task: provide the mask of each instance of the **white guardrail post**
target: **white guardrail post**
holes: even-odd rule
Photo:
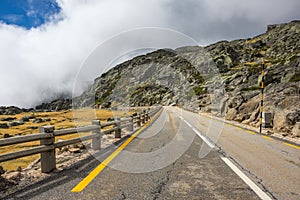
[[[151,108],[147,109],[146,114],[147,118],[147,122],[148,121],[150,120],[150,109]]]
[[[130,116],[129,123],[130,123],[128,129],[129,131],[133,131],[134,129],[134,127],[133,116]]]
[[[137,126],[140,127],[141,127],[141,122],[142,118],[141,120],[141,114],[139,112],[137,119]]]
[[[92,148],[95,150],[100,150],[101,148],[101,124],[100,120],[93,120],[92,123],[92,125],[96,125],[99,126],[99,129],[92,131],[92,134],[97,135],[97,137],[92,139]]]
[[[115,129],[116,127],[115,132],[115,138],[121,138],[121,134],[120,123],[120,118],[118,117],[116,118],[116,122]]]
[[[56,159],[55,150],[54,146],[51,150],[47,151],[41,153],[41,172],[44,173],[48,173],[56,169]],[[46,133],[51,135],[51,137],[49,138],[41,139],[40,142],[41,145],[50,146],[54,144],[55,140],[54,134],[53,134],[55,127],[53,126],[43,126],[41,127],[40,128],[40,132],[41,134],[45,134]]]
[[[146,117],[145,110],[143,110],[142,115],[142,124],[145,124],[146,121]]]

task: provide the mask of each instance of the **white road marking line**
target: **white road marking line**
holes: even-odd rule
[[[273,200],[264,192],[249,178],[239,169],[227,158],[225,157],[221,157],[222,160],[238,175],[253,191],[263,200]],[[179,116],[179,118],[183,120],[187,125],[191,127],[194,132],[205,142],[212,148],[214,147],[214,144],[213,144],[204,136],[195,128],[191,126],[190,125],[182,116]]]
[[[189,123],[184,119],[182,120],[191,128],[193,128],[191,124]]]
[[[253,191],[263,200],[271,200],[271,198],[264,192],[249,178],[238,168],[227,158],[225,157],[221,157],[222,160],[238,175]]]
[[[206,137],[202,135],[198,132],[196,132],[199,137],[211,148],[214,148],[216,146],[210,142]]]
[[[211,142],[204,136],[194,127],[188,122],[184,119],[181,117],[181,118],[194,132],[207,144],[210,148],[214,148],[216,146]]]

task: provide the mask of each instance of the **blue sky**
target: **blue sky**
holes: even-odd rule
[[[57,4],[55,0],[0,0],[0,22],[8,24],[12,24],[24,27],[24,28],[29,29],[33,27],[37,27],[43,24],[48,21],[50,17],[60,12],[60,8]]]

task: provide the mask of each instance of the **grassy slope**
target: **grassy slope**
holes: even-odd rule
[[[27,127],[32,126],[39,126],[37,127],[48,125],[54,125],[56,130],[57,129],[71,128],[75,127],[75,123],[73,119],[73,110],[68,111],[54,112],[43,112],[29,113],[25,113],[14,115],[0,115],[0,118],[14,117],[18,118],[15,121],[21,120],[20,119],[25,116],[29,116],[33,115],[38,118],[49,118],[52,120],[48,122],[37,123],[33,123],[33,119],[23,125],[11,127],[7,129],[0,128],[0,138],[2,138],[5,133],[12,135],[25,135],[30,134],[39,133],[39,129],[33,130]],[[28,165],[40,156],[39,154],[37,155],[29,156],[10,161],[4,162],[0,164],[6,170],[15,170],[19,166],[23,168],[27,167]],[[4,147],[0,147],[0,154],[8,153],[30,148],[31,147],[38,146],[40,142],[38,140],[33,142],[29,142],[21,144],[13,145]],[[107,119],[117,115],[120,116],[124,116],[126,112],[113,112],[109,110],[96,110],[96,118],[98,118],[102,121],[106,121]],[[56,140],[61,139],[65,140],[78,137],[78,134],[74,134],[70,135],[63,136],[55,138]],[[83,118],[87,111],[76,111],[75,117]],[[89,125],[92,123],[89,121],[87,122],[81,123],[81,125]]]

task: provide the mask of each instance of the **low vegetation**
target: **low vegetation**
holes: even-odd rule
[[[7,128],[0,128],[0,138],[1,140],[4,136],[8,137],[12,137],[20,135],[25,135],[39,133],[39,127],[49,125],[54,125],[56,130],[68,128],[73,128],[77,126],[74,121],[74,117],[79,118],[84,118],[88,111],[86,110],[82,110],[74,112],[71,110],[55,112],[35,112],[25,113],[14,115],[0,115],[0,119],[6,119],[10,118],[14,120],[0,122],[9,124],[13,122],[20,122],[26,118],[32,118],[27,121],[23,122],[24,124],[16,126],[10,126]],[[16,170],[19,166],[23,168],[27,167],[30,163],[39,158],[40,155],[34,155],[14,160],[1,163],[1,166],[6,170]],[[10,146],[0,147],[0,154],[3,154],[22,150],[37,146],[39,145],[40,141],[34,141]],[[116,116],[123,116],[128,115],[127,112],[116,111],[106,110],[96,110],[94,114],[95,114],[95,118],[99,119],[103,122],[107,121],[107,119]],[[56,140],[60,139],[65,140],[78,137],[78,134],[73,134],[55,138]],[[87,125],[91,124],[91,121],[82,123],[79,125]]]

